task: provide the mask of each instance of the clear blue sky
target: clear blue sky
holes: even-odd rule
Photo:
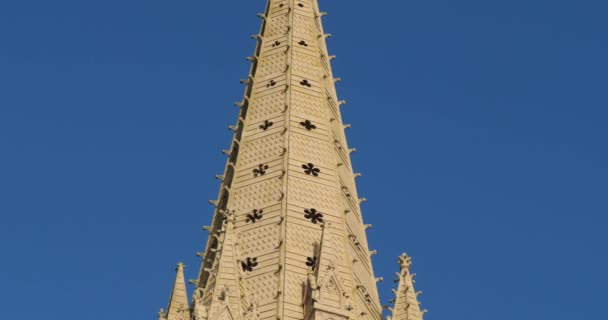
[[[344,117],[354,126],[349,132],[350,143],[360,151],[354,155],[355,167],[366,176],[360,180],[360,193],[371,201],[364,205],[365,219],[376,227],[369,233],[372,248],[380,249],[374,260],[377,274],[389,280],[381,286],[383,302],[388,303],[397,256],[404,250],[413,256],[428,320],[604,319],[608,271],[608,186],[608,61],[606,1],[515,0],[327,1],[320,3],[330,14],[325,20],[331,54],[338,54],[334,72],[345,80],[338,87],[341,98],[349,100]],[[206,235],[199,228],[210,222],[212,210],[206,201],[216,197],[218,185],[212,176],[223,171],[225,159],[220,153],[232,139],[226,127],[235,122],[242,88],[238,80],[247,76],[248,64],[244,58],[253,52],[254,42],[248,38],[260,29],[256,13],[262,11],[265,1],[6,0],[0,3],[0,304],[4,319],[154,319],[157,309],[167,304],[175,263],[182,260],[189,266],[187,277],[195,278],[199,262],[194,253],[202,250]]]

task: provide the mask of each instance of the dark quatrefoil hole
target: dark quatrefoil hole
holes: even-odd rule
[[[317,257],[307,257],[306,266],[307,266],[312,270],[314,271],[315,270],[317,265],[318,259]]]
[[[258,168],[253,169],[254,176],[256,177],[265,175],[267,171],[266,170],[270,167],[267,165],[262,164],[258,166]]]
[[[302,40],[298,43],[298,44],[305,47],[308,47],[308,45],[306,41]]]
[[[259,210],[255,209],[249,214],[247,214],[247,222],[255,223],[263,218],[263,210]]]
[[[300,123],[303,127],[304,127],[309,131],[316,129],[317,129],[317,126],[313,124],[310,120],[306,120]]]
[[[281,42],[277,40],[278,41],[275,41],[272,45],[272,47],[276,47],[281,45]]]
[[[263,124],[259,126],[259,128],[265,131],[267,130],[275,124],[272,121],[266,120]]]
[[[310,87],[308,88],[312,87],[312,85],[308,80],[305,79],[303,80],[299,83],[303,86]]]
[[[320,212],[313,208],[309,209],[304,210],[305,214],[305,218],[309,220],[314,224],[323,223],[324,221],[323,219],[324,215]]]
[[[270,80],[270,81],[267,85],[266,87],[272,87],[276,85],[278,83],[274,80]]]
[[[244,272],[252,272],[254,268],[258,266],[257,258],[249,258],[249,257],[245,260],[247,261],[241,261],[241,265]]]
[[[302,165],[302,167],[307,175],[311,175],[317,177],[318,177],[321,172],[322,171],[318,168],[312,163],[310,163]]]

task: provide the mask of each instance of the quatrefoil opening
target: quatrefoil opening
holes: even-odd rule
[[[300,84],[300,85],[305,86],[309,88],[313,87],[312,86],[312,84],[307,80],[305,79],[301,81]]]
[[[316,257],[307,257],[307,260],[305,264],[313,271],[316,269],[318,261],[318,258]]]
[[[306,120],[300,123],[303,127],[304,127],[309,131],[316,129],[318,127],[309,120]]]
[[[311,175],[317,177],[318,177],[321,172],[322,171],[318,168],[312,163],[310,163],[302,165],[302,167],[307,175]]]
[[[246,258],[246,261],[241,261],[241,266],[244,272],[252,272],[254,268],[258,266],[257,258],[248,258],[250,257]]]
[[[320,212],[313,208],[309,209],[304,210],[305,214],[305,218],[309,220],[314,224],[323,223],[324,221],[323,217],[325,216]]]
[[[262,210],[254,209],[251,214],[247,214],[247,218],[246,221],[248,222],[255,223],[263,218],[263,215],[264,211]]]
[[[265,131],[267,130],[275,124],[272,121],[266,120],[263,124],[259,126],[259,128]]]
[[[264,164],[260,164],[257,169],[253,169],[253,173],[255,177],[261,176],[265,175],[269,166]]]

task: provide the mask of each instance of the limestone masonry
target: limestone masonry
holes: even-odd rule
[[[358,196],[350,156],[354,150],[348,147],[340,110],[345,101],[338,101],[330,61],[334,58],[328,54],[322,23],[323,12],[319,11],[317,0],[269,0],[264,14],[260,14],[262,25],[260,33],[254,36],[258,43],[254,55],[248,58],[252,63],[243,101],[238,103],[240,114],[236,125],[229,128],[235,132],[224,174],[218,177],[222,182],[217,201],[211,201],[216,208],[205,250],[200,254],[202,261],[192,300],[187,295],[183,264],[178,264],[175,284],[167,309],[159,312],[160,320],[381,320],[383,308],[380,302],[370,256],[374,254],[368,247],[366,231],[370,226],[363,223],[360,204],[366,200]],[[394,310],[390,308],[393,320],[422,320],[422,315],[410,272],[411,259],[404,254],[399,260],[400,264]]]

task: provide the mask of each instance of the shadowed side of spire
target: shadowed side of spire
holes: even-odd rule
[[[395,293],[396,295],[394,308],[392,311],[393,316],[391,320],[422,320],[426,310],[420,311],[420,304],[418,297],[422,292],[415,292],[414,285],[415,281],[413,279],[415,275],[410,272],[412,264],[412,259],[407,254],[403,254],[399,259],[401,270],[399,274],[399,284],[398,289]]]
[[[189,305],[184,274],[184,264],[180,262],[177,266],[176,271],[176,276],[173,289],[171,295],[168,308],[166,314],[166,320],[186,320],[190,319]]]

